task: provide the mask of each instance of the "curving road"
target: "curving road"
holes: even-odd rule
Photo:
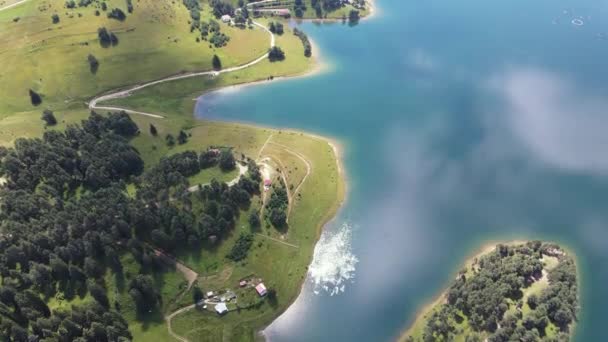
[[[19,5],[29,0],[21,0],[17,2],[0,8],[0,12],[14,7]]]
[[[143,115],[158,118],[164,118],[164,116],[156,114],[132,110],[124,108],[112,106],[97,106],[98,102],[108,101],[112,99],[128,97],[133,93],[137,91],[148,87],[167,82],[201,76],[210,75],[214,77],[224,73],[228,73],[241,70],[252,66],[264,60],[268,57],[268,53],[265,54],[250,62],[242,65],[228,68],[217,71],[192,72],[168,77],[158,80],[138,85],[136,85],[124,90],[112,92],[94,98],[88,103],[89,109],[107,110],[114,111],[124,111],[129,113]],[[263,25],[257,22],[253,21],[253,24],[261,28],[270,35],[270,48],[274,47],[276,39],[273,33]]]

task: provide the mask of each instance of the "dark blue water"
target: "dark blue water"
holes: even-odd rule
[[[486,241],[535,238],[562,242],[577,254],[582,278],[582,307],[576,341],[603,341],[608,320],[608,206],[608,40],[602,39],[608,31],[608,3],[588,0],[522,0],[498,1],[476,0],[380,0],[380,15],[357,26],[302,24],[304,30],[316,41],[325,59],[335,66],[330,72],[317,76],[248,87],[236,92],[220,92],[203,98],[197,109],[197,116],[301,129],[336,137],[344,143],[349,186],[348,202],[335,222],[326,227],[326,242],[319,245],[317,267],[338,272],[352,265],[351,253],[358,259],[352,279],[343,279],[344,291],[332,297],[327,293],[336,287],[331,281],[315,286],[311,275],[298,301],[265,332],[272,341],[384,341],[393,339],[414,319],[417,310],[444,287],[465,259]],[[338,239],[347,239],[349,247],[326,253]],[[573,26],[571,20],[582,16],[585,26]]]

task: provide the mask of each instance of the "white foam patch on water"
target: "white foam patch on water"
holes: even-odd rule
[[[346,283],[354,280],[356,265],[358,261],[357,257],[352,253],[351,241],[352,227],[345,222],[336,232],[324,232],[321,237],[315,249],[313,260],[309,268],[309,276],[314,285],[313,292],[318,295],[322,291],[329,293],[332,296],[344,292],[346,287]]]

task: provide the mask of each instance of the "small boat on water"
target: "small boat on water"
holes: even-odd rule
[[[576,26],[582,26],[584,25],[584,21],[578,18],[574,18],[576,19],[572,19],[571,23]]]

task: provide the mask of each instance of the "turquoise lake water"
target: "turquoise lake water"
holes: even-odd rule
[[[466,258],[487,241],[534,238],[562,242],[577,254],[582,278],[582,310],[576,332],[576,341],[606,341],[608,315],[608,95],[608,3],[588,0],[515,0],[507,1],[467,0],[379,0],[379,15],[354,27],[340,24],[301,24],[334,68],[323,74],[208,94],[200,99],[196,111],[199,117],[250,122],[257,124],[300,129],[335,137],[343,141],[349,185],[348,201],[336,219],[326,228],[301,295],[291,308],[265,331],[271,341],[391,341],[414,319],[417,310],[443,289]],[[584,26],[573,26],[572,19],[583,19]]]

